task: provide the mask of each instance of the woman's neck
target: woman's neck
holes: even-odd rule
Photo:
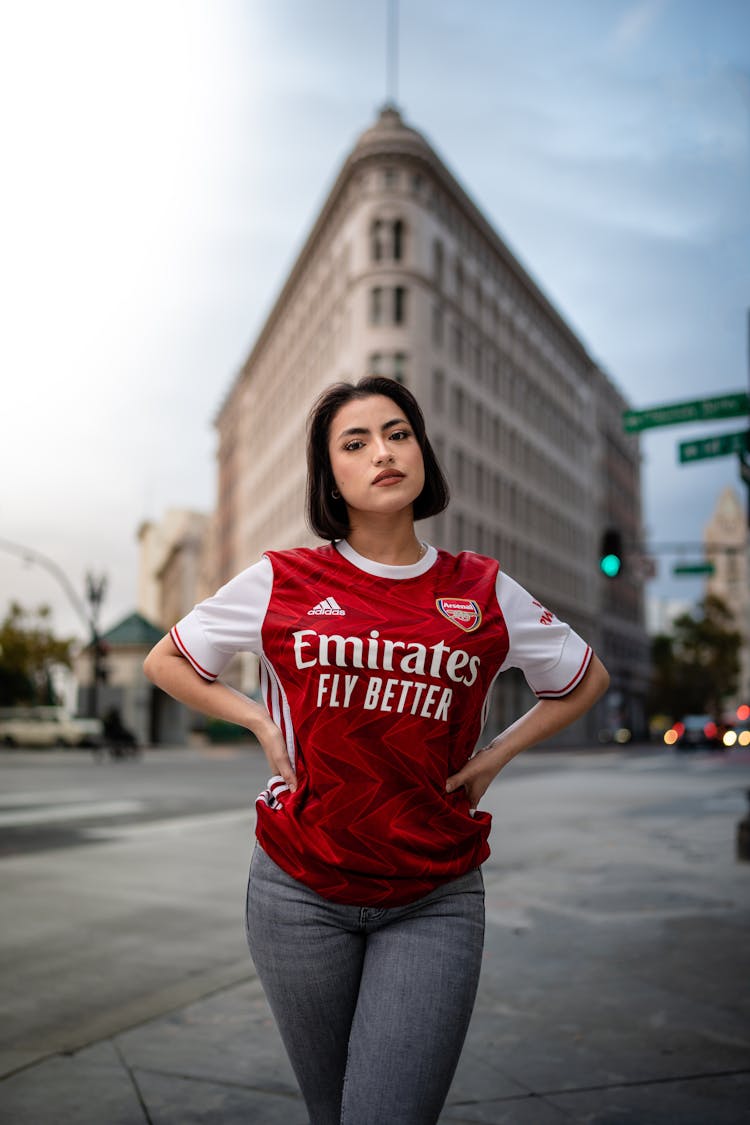
[[[360,555],[372,561],[387,565],[413,565],[423,557],[425,549],[415,534],[413,522],[409,521],[408,525],[398,526],[380,526],[372,524],[352,528],[346,538],[351,547]]]

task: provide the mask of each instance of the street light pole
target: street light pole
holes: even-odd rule
[[[106,592],[107,580],[105,575],[95,576],[90,570],[86,575],[86,591],[87,601],[90,607],[90,620],[92,671],[92,681],[89,702],[89,709],[92,717],[98,717],[99,705],[99,684],[103,677],[103,655],[102,646],[99,630],[99,618],[101,606]]]
[[[58,581],[85,627],[88,634],[92,652],[92,686],[89,696],[89,705],[88,709],[92,717],[98,717],[98,685],[102,675],[102,655],[98,626],[99,614],[106,591],[107,583],[106,575],[96,577],[89,571],[86,576],[86,589],[87,599],[90,609],[87,608],[63,570],[53,559],[34,549],[0,538],[0,549],[21,558],[28,563],[36,564],[47,570]]]
[[[67,576],[60,566],[52,559],[38,551],[10,541],[0,538],[0,549],[17,556],[30,563],[35,563],[50,572],[61,585],[74,608],[86,627],[88,633],[91,628],[91,620],[83,602],[76,592]]]

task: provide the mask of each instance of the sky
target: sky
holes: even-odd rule
[[[82,597],[86,573],[108,579],[101,624],[109,627],[136,607],[137,528],[175,506],[210,510],[216,492],[214,417],[283,284],[345,157],[387,98],[386,0],[32,0],[0,3],[0,126],[4,168],[0,183],[0,411],[0,614],[12,598],[29,607],[49,603],[58,633],[81,636],[84,630],[61,582],[42,566],[24,561],[2,545],[14,542],[54,561]],[[634,408],[747,388],[750,291],[750,3],[728,0],[400,0],[396,99],[407,121],[425,136]],[[645,531],[648,543],[698,542],[723,487],[744,491],[734,457],[678,466],[677,442],[743,428],[743,418],[644,432],[642,444]],[[695,600],[702,594],[699,580],[671,578],[670,560],[662,557],[651,595]]]

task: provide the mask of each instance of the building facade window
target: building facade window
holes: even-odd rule
[[[478,460],[475,466],[475,472],[476,476],[475,481],[476,499],[481,503],[483,503],[485,499],[485,481],[486,477],[484,465]]]
[[[371,289],[370,298],[370,320],[372,324],[379,324],[383,323],[384,316],[383,301],[383,291],[381,287],[375,287]]]
[[[481,349],[478,343],[471,343],[471,370],[478,382],[481,378],[481,370],[482,356]]]
[[[407,383],[408,365],[408,355],[402,352],[390,353],[373,352],[368,356],[367,365],[367,373],[389,377],[403,384]]]
[[[452,405],[453,414],[456,422],[459,426],[463,426],[465,422],[465,397],[463,389],[459,386],[453,386]]]
[[[453,330],[453,354],[454,358],[458,364],[462,365],[464,357],[464,339],[463,332],[459,324],[455,324]]]
[[[433,400],[435,411],[441,413],[445,410],[445,377],[443,371],[437,370],[433,374]]]
[[[392,221],[378,218],[373,220],[370,226],[370,256],[372,261],[379,262],[388,260],[397,261],[403,261],[405,253],[406,226],[401,218]]]
[[[370,291],[369,319],[371,324],[378,325],[389,323],[400,325],[406,323],[408,290],[402,286],[397,286],[392,289],[375,286]]]
[[[401,261],[403,256],[404,238],[404,224],[402,220],[398,219],[392,223],[392,256],[394,261]]]
[[[442,288],[444,281],[444,250],[442,242],[436,238],[433,243],[433,279],[435,284],[438,288]]]
[[[464,277],[463,268],[460,260],[456,258],[454,265],[454,284],[455,298],[459,305],[463,302],[464,292]]]
[[[379,218],[371,223],[371,235],[370,239],[371,251],[371,259],[374,261],[381,261],[383,257],[383,223]]]
[[[455,459],[455,473],[457,486],[462,492],[466,486],[466,460],[462,449],[457,449]]]
[[[475,536],[476,551],[481,554],[485,554],[485,529],[481,522],[477,522]]]
[[[482,443],[484,435],[484,409],[480,401],[474,402],[474,434],[478,443]]]
[[[442,347],[444,339],[444,314],[442,308],[438,305],[434,305],[432,311],[432,341],[435,347]]]

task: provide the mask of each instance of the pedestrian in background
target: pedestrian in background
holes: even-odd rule
[[[257,801],[257,838],[247,888],[247,933],[250,950],[314,1125],[434,1125],[443,1107],[460,1055],[476,996],[484,935],[484,895],[480,865],[489,856],[490,815],[477,807],[489,785],[511,758],[580,718],[606,690],[609,675],[584,640],[501,570],[497,561],[472,552],[454,555],[418,540],[413,522],[444,510],[449,491],[425,431],[423,416],[411,392],[394,380],[371,376],[355,384],[339,383],[325,391],[311,411],[308,433],[307,521],[326,546],[270,552],[192,610],[149,654],[145,672],[161,688],[196,711],[240,724],[254,732],[274,774]],[[509,667],[520,667],[539,702],[476,753],[494,678]],[[240,650],[258,654],[264,707],[216,680],[225,665]]]

